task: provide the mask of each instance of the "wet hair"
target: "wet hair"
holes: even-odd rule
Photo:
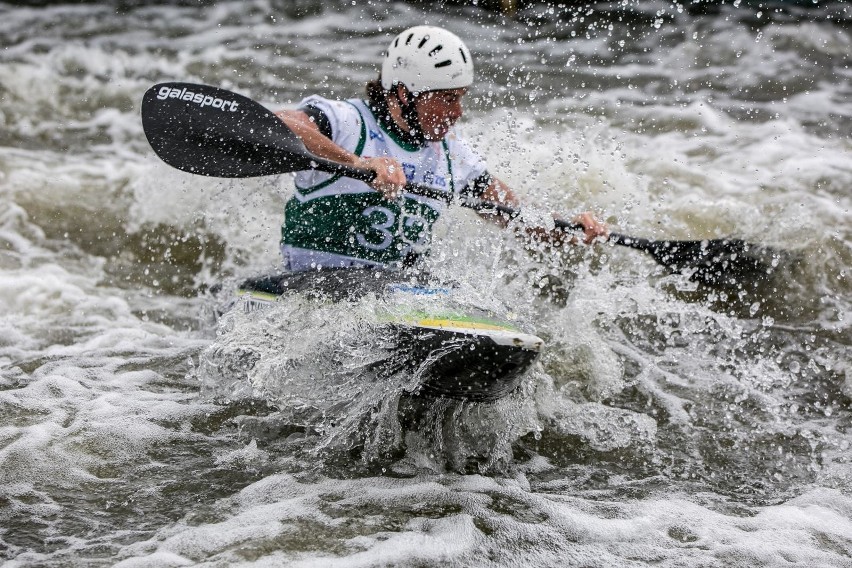
[[[384,89],[381,83],[381,76],[366,83],[366,95],[371,108],[375,109],[382,104],[390,93],[391,92]],[[379,105],[375,104],[379,102]]]
[[[410,100],[404,104],[399,99],[396,94],[397,85],[391,91],[386,89],[381,85],[381,74],[377,79],[370,81],[366,84],[366,92],[368,104],[382,125],[402,140],[417,146],[424,146],[426,142],[424,135],[420,129],[415,102],[415,96],[411,95]],[[408,133],[401,129],[393,119],[390,113],[388,103],[388,98],[395,98],[399,104],[403,118],[409,127]]]

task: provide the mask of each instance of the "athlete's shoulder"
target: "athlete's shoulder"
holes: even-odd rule
[[[444,137],[443,141],[448,157],[452,164],[453,175],[456,180],[456,187],[464,188],[488,170],[486,161],[465,138],[454,129]]]
[[[305,98],[298,104],[298,108],[303,109],[310,107],[316,108],[325,114],[331,119],[337,119],[343,121],[347,121],[357,119],[360,121],[360,113],[354,105],[355,100],[339,100],[331,99],[318,95],[312,95]]]
[[[327,119],[331,130],[334,134],[331,138],[336,142],[345,146],[346,139],[350,136],[358,136],[362,127],[363,118],[361,112],[354,106],[353,101],[348,101],[331,99],[318,95],[312,95],[305,98],[299,103],[298,108],[304,111],[310,109],[309,114],[322,113]]]
[[[459,134],[454,128],[444,137],[443,142],[450,154],[459,159],[472,162],[480,162],[484,160],[468,139]]]

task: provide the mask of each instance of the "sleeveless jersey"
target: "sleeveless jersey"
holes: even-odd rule
[[[296,173],[295,179],[296,193],[285,205],[285,218],[282,228],[282,250],[295,249],[320,253],[324,257],[337,257],[364,261],[368,264],[393,265],[401,262],[411,255],[420,255],[428,250],[433,225],[446,205],[442,201],[405,193],[402,199],[392,202],[363,182],[340,176],[309,170]],[[334,143],[359,156],[372,157],[386,156],[394,158],[402,164],[407,181],[425,185],[448,194],[458,193],[486,171],[485,162],[452,132],[439,142],[430,142],[424,147],[413,147],[382,127],[366,103],[360,100],[334,101],[314,96],[301,101],[300,107],[315,106],[329,118]]]

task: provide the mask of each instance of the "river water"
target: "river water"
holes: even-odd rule
[[[850,189],[852,185],[852,12],[845,2],[794,5],[735,1],[701,12],[666,2],[621,2],[584,10],[542,6],[510,19],[474,9],[356,0],[328,9],[313,2],[253,1],[184,6],[99,3],[31,8],[0,3],[0,547],[6,566],[642,566],[852,566],[852,332]],[[477,76],[460,130],[532,209],[570,214],[591,208],[621,232],[660,239],[738,237],[784,252],[768,280],[715,290],[666,273],[642,252],[600,245],[566,254],[530,253],[515,239],[460,208],[451,209],[437,228],[430,270],[459,282],[459,301],[504,311],[548,344],[516,394],[490,405],[416,401],[401,395],[411,378],[374,382],[364,366],[382,339],[365,323],[381,299],[318,308],[298,299],[258,315],[231,314],[216,323],[214,288],[276,267],[280,218],[292,184],[289,175],[235,181],[197,177],[171,169],[154,156],[141,130],[140,101],[148,86],[166,80],[206,83],[238,91],[274,109],[294,106],[304,95],[359,96],[389,38],[402,28],[423,22],[446,26],[465,38],[476,58]]]

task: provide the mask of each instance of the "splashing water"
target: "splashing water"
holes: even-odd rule
[[[427,5],[360,1],[331,8],[305,2],[220,2],[209,4],[0,6],[0,518],[0,556],[9,566],[278,565],[299,566],[482,565],[847,566],[852,556],[849,448],[852,342],[849,331],[852,226],[849,222],[850,12],[844,2],[711,3],[625,2],[594,6],[527,5],[514,20],[470,6],[444,6],[438,14]],[[459,130],[540,219],[592,209],[623,233],[659,239],[739,238],[786,251],[771,279],[754,286],[712,289],[664,272],[642,253],[605,245],[564,251],[531,249],[461,208],[451,208],[438,224],[428,268],[438,281],[456,281],[454,303],[494,312],[543,339],[546,347],[515,393],[491,404],[414,398],[418,369],[380,373],[375,365],[394,352],[394,339],[376,319],[377,311],[394,307],[375,295],[337,305],[298,296],[259,313],[230,312],[214,324],[208,290],[277,267],[280,217],[292,179],[214,180],[173,171],[153,157],[138,120],[141,94],[159,80],[195,81],[237,90],[278,111],[313,92],[335,97],[359,96],[386,42],[402,28],[421,23],[443,25],[464,37],[476,58],[477,73]]]

